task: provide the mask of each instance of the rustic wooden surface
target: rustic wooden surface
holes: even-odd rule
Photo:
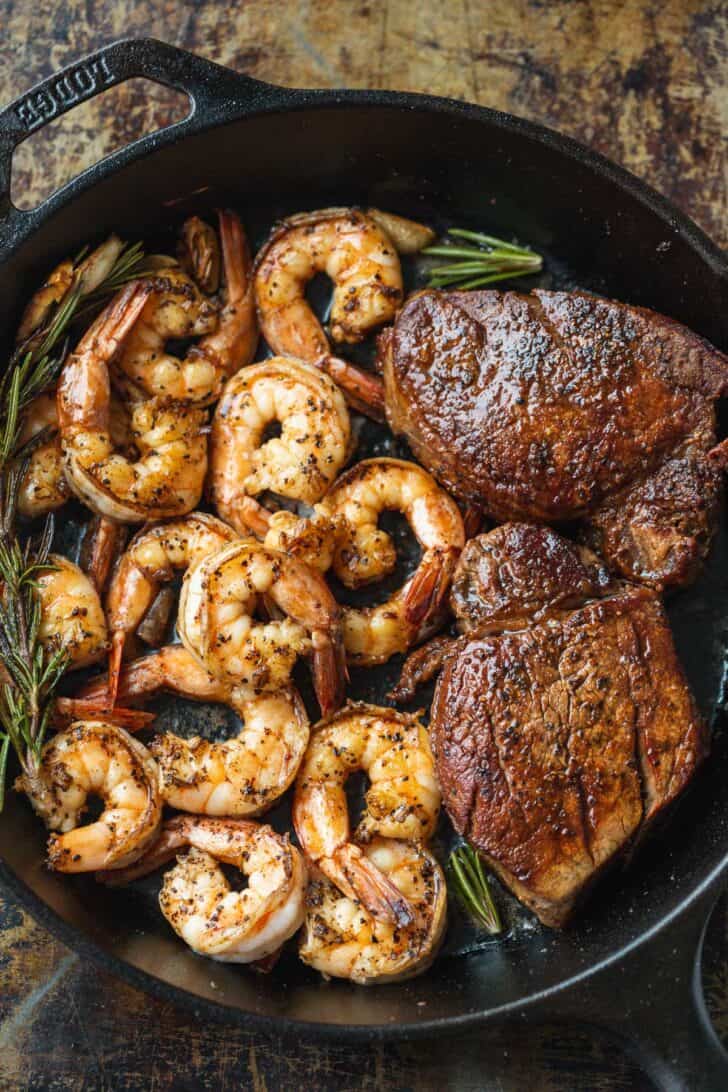
[[[725,136],[728,129],[728,7],[703,0],[483,0],[299,0],[295,3],[259,0],[223,5],[207,0],[182,5],[171,0],[0,0],[0,103],[16,96],[42,77],[105,42],[127,34],[152,34],[269,81],[292,85],[371,87],[422,90],[473,100],[545,122],[584,141],[634,170],[679,204],[721,244],[727,246]],[[194,1025],[185,1014],[150,999],[81,961],[0,897],[0,1089],[185,1089],[189,1088],[438,1090],[443,1089],[630,1089],[651,1087],[635,1065],[598,1031],[544,1027],[533,1032],[498,1030],[453,1042],[362,1051],[300,1044],[295,1047],[230,1029]],[[82,107],[17,155],[13,195],[25,206],[99,156],[168,119],[176,108],[167,94],[151,94],[136,81]],[[724,1025],[728,1022],[728,973],[716,955],[708,985],[715,1014]]]

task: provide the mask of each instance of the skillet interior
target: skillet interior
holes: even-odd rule
[[[113,228],[128,237],[156,236],[167,221],[162,204],[205,186],[210,188],[194,209],[232,203],[256,237],[276,214],[348,201],[377,205],[438,223],[453,222],[519,238],[552,256],[545,284],[581,286],[666,312],[728,349],[725,266],[699,253],[700,243],[584,163],[566,156],[556,142],[532,140],[517,124],[504,128],[484,112],[423,106],[416,101],[349,95],[338,105],[325,104],[244,119],[192,136],[131,163],[68,200],[9,257],[0,271],[5,337],[40,273],[88,239],[89,224],[99,236]],[[11,793],[0,828],[0,853],[12,873],[51,909],[34,904],[34,912],[79,946],[79,933],[120,963],[204,1000],[247,1014],[337,1026],[398,1027],[493,1014],[584,972],[637,939],[683,901],[720,864],[728,844],[728,761],[718,732],[713,758],[667,833],[644,850],[632,871],[608,881],[576,925],[562,935],[522,925],[508,938],[471,955],[444,954],[425,977],[406,984],[364,990],[341,983],[325,984],[291,958],[265,979],[196,958],[180,944],[142,893],[119,897],[87,881],[53,876],[43,866],[44,833],[23,802]],[[723,525],[700,583],[674,597],[669,607],[680,653],[704,713],[713,721],[722,703],[728,605],[728,542]],[[381,701],[394,673],[392,668],[368,673],[353,695]],[[369,433],[367,447],[378,445],[377,433]]]

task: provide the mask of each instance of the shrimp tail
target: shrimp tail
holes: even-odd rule
[[[126,708],[117,706],[110,711],[106,705],[106,690],[104,689],[95,697],[87,698],[57,698],[54,707],[54,723],[60,726],[65,726],[77,720],[90,720],[102,718],[107,722],[124,728],[128,731],[138,731],[147,727],[155,720],[155,714],[137,709]]]
[[[81,556],[81,566],[94,584],[99,594],[103,593],[114,565],[124,548],[128,535],[127,526],[97,515],[90,523],[84,537]]]
[[[124,701],[135,701],[159,692],[162,688],[162,683],[153,671],[146,670],[159,655],[154,652],[129,663],[119,670],[116,683],[116,699]],[[94,677],[80,689],[74,699],[79,706],[84,704],[101,708],[106,702],[110,684],[109,674]],[[116,706],[113,712],[118,712],[120,707]],[[128,710],[132,712],[141,712],[138,710]]]
[[[75,699],[58,699],[61,700],[72,700],[77,703],[86,703],[89,705],[94,704],[98,709],[104,703],[108,692],[108,675],[104,674],[95,677],[85,684],[77,693]],[[121,698],[123,696],[120,689],[117,697]]]
[[[440,611],[447,596],[458,555],[456,551],[440,550],[433,550],[423,560],[404,593],[404,611],[406,620],[415,627],[420,627]]]
[[[245,232],[238,216],[230,210],[218,210],[219,231],[223,262],[225,305],[224,309],[225,323],[230,329],[223,339],[227,364],[223,369],[229,376],[252,361],[258,342],[258,327],[255,310],[253,291],[253,264]]]
[[[407,657],[403,665],[398,683],[388,692],[388,698],[397,704],[407,703],[412,700],[418,687],[431,679],[440,671],[458,639],[446,635],[434,638]]]
[[[109,657],[109,666],[107,680],[107,700],[109,709],[112,711],[117,701],[123,654],[126,638],[125,630],[117,630],[113,632]]]
[[[246,496],[241,498],[239,502],[238,513],[241,521],[252,533],[262,540],[266,535],[270,525],[271,513],[262,505],[252,497]]]
[[[225,279],[225,286],[229,302],[233,300],[240,300],[250,291],[252,272],[252,261],[246,236],[239,218],[234,212],[227,210],[218,210],[218,221]]]
[[[335,852],[333,858],[354,895],[375,919],[402,927],[410,925],[414,919],[413,909],[410,903],[397,887],[364,855],[359,847],[349,843],[342,846]]]
[[[341,631],[330,634],[314,633],[314,648],[311,662],[314,690],[321,709],[322,716],[326,717],[337,711],[344,704],[346,684],[349,678],[346,662],[346,652]]]
[[[136,323],[153,290],[153,286],[148,281],[138,280],[129,283],[114,297],[87,332],[82,343],[88,341],[89,345],[95,341],[99,352],[107,361],[112,359]]]
[[[385,399],[383,382],[378,377],[359,368],[349,362],[330,355],[325,355],[317,361],[316,365],[327,373],[342,390],[349,405],[355,410],[380,423],[385,423]]]

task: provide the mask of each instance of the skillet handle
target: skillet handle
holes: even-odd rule
[[[172,140],[212,123],[232,108],[242,106],[252,110],[264,105],[269,107],[290,94],[288,90],[264,83],[153,38],[123,39],[106,46],[78,62],[67,67],[42,82],[0,111],[0,229],[11,219],[33,220],[40,209],[23,212],[13,206],[10,199],[12,153],[20,143],[48,122],[115,85],[133,77],[144,77],[186,93],[191,101],[191,112],[181,121],[163,130],[152,133],[129,146],[136,149],[145,143],[158,144],[162,138]],[[114,154],[114,158],[126,156],[128,147]]]
[[[719,1089],[728,1089],[728,1054],[716,1035],[705,1004],[702,983],[702,965],[705,936],[719,892],[713,885],[685,911],[619,962],[569,988],[540,1008],[539,1018],[553,1018],[585,1023],[609,1031],[648,1073],[662,1092],[715,1092]]]

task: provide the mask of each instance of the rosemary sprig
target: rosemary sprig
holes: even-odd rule
[[[49,515],[40,538],[21,545],[16,524],[17,492],[27,469],[30,447],[19,448],[24,414],[35,397],[56,380],[66,359],[69,333],[124,284],[142,274],[145,257],[141,244],[123,247],[105,279],[90,292],[84,289],[82,255],[77,260],[71,285],[61,300],[47,312],[40,327],[13,353],[0,386],[0,662],[0,811],[3,805],[6,772],[11,746],[16,751],[23,773],[31,782],[37,774],[40,754],[53,709],[54,692],[68,662],[65,648],[45,649],[39,640],[41,605],[37,590],[38,573],[53,567],[48,560],[53,538],[54,520]]]
[[[0,536],[0,578],[4,584],[0,604],[0,651],[5,677],[0,694],[0,722],[3,730],[0,734],[0,811],[3,803],[6,766],[11,744],[17,753],[24,773],[31,782],[37,773],[41,750],[51,714],[53,693],[66,667],[67,653],[63,647],[53,650],[46,650],[37,639],[41,615],[36,578],[41,571],[49,568],[48,557],[53,535],[53,519],[49,516],[39,543],[29,543],[22,549],[13,532]]]
[[[450,854],[449,868],[452,885],[462,905],[475,922],[492,935],[502,932],[502,925],[499,913],[493,899],[480,857],[470,845],[461,845]]]
[[[425,248],[421,253],[430,257],[447,258],[446,264],[431,266],[428,271],[428,287],[472,289],[501,280],[530,275],[539,272],[543,265],[542,256],[530,250],[489,235],[462,229],[453,228],[448,230],[445,243]],[[461,239],[474,245],[459,245],[451,240]]]

